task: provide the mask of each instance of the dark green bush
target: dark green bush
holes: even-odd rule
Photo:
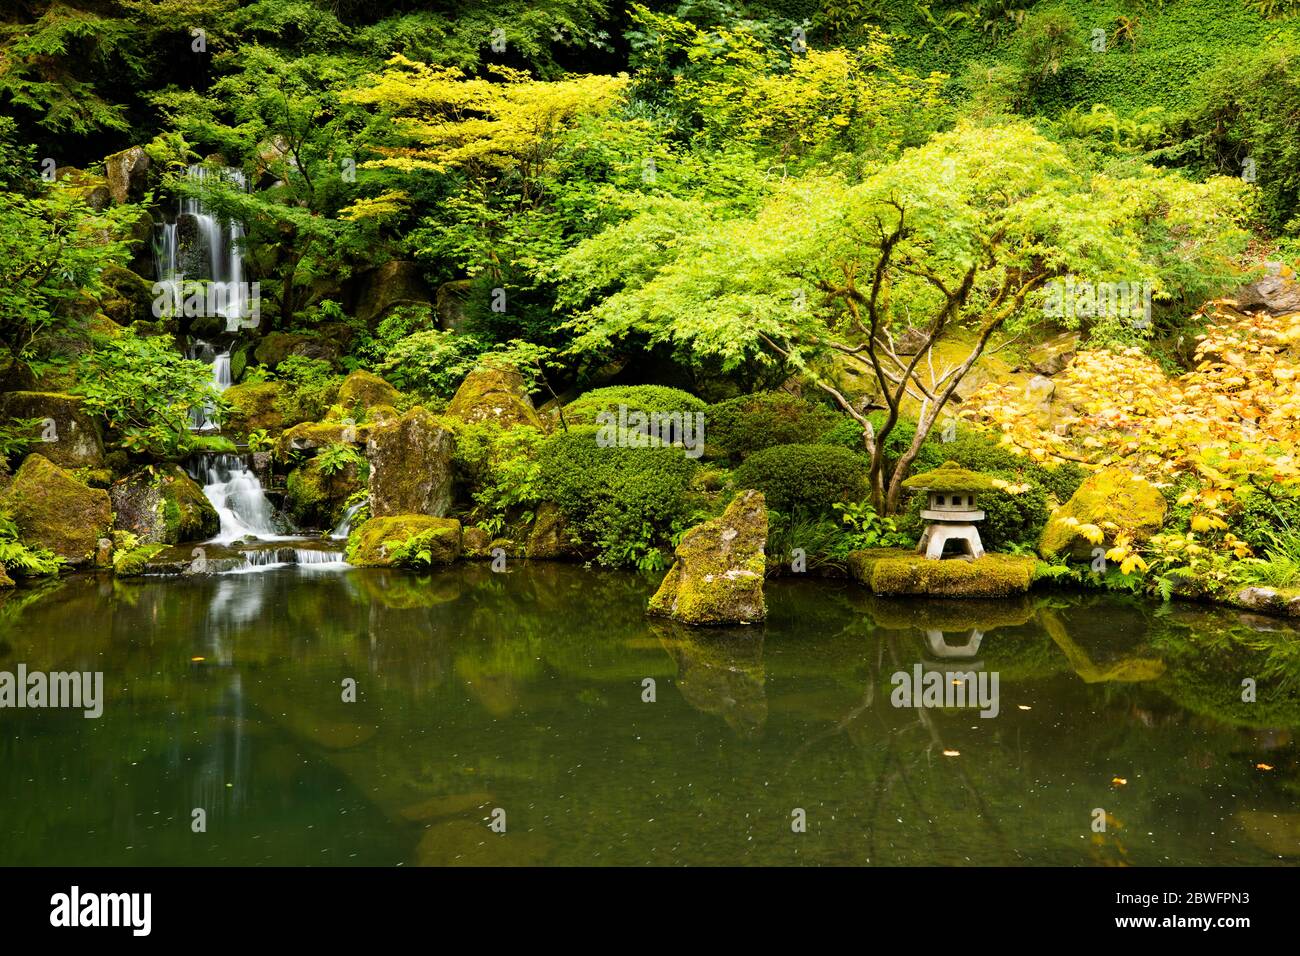
[[[600,563],[613,566],[640,565],[645,567],[663,564],[662,555],[668,550],[670,537],[687,517],[687,489],[698,466],[677,447],[600,447],[596,440],[599,429],[593,426],[579,426],[551,436],[542,443],[539,453],[540,474],[538,481],[539,497],[554,501],[584,542],[596,546]]]
[[[569,424],[594,424],[598,414],[605,410],[616,411],[621,404],[631,411],[692,413],[705,411],[708,406],[699,398],[679,389],[655,385],[613,386],[595,389],[583,394],[564,408],[565,421]],[[710,424],[706,418],[706,428]]]
[[[811,514],[829,513],[834,502],[858,502],[868,494],[866,465],[862,457],[840,446],[820,444],[784,444],[758,451],[749,457],[734,473],[734,485],[740,489],[757,489],[764,493],[769,509],[786,512],[799,507]]]
[[[1254,489],[1251,494],[1242,496],[1239,508],[1233,516],[1231,523],[1232,531],[1246,542],[1261,556],[1270,548],[1276,547],[1276,540],[1300,533],[1300,497],[1277,486],[1262,486]]]
[[[731,456],[744,458],[758,451],[777,445],[818,442],[826,432],[836,426],[839,416],[826,406],[813,403],[786,392],[774,391],[739,396],[709,406],[706,419],[706,444]]]

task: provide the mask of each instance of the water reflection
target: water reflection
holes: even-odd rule
[[[697,630],[645,618],[642,608],[656,580],[553,564],[515,566],[505,575],[477,563],[426,576],[367,569],[322,576],[290,568],[257,575],[132,581],[82,577],[0,595],[0,669],[104,670],[106,705],[99,722],[54,711],[0,711],[0,811],[14,835],[0,843],[0,863],[505,864],[509,863],[1238,864],[1293,862],[1298,856],[1300,643],[1286,625],[1248,615],[1103,597],[934,602],[876,599],[845,583],[774,581],[765,627]],[[970,707],[893,706],[891,677],[921,670],[999,676],[1000,709],[988,720]],[[1094,807],[1104,807],[1113,824],[1100,841],[1088,828]],[[507,834],[492,834],[484,822],[497,807],[509,816]],[[194,807],[208,811],[208,833],[189,831]],[[790,832],[792,809],[807,810],[808,833]],[[347,679],[357,682],[356,703],[342,699]]]

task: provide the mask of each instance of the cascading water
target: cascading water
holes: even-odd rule
[[[348,507],[337,526],[332,531],[330,537],[334,539],[345,539],[349,536],[351,528],[351,523],[357,514],[364,506],[365,502],[357,502]]]
[[[186,357],[207,363],[212,371],[212,383],[215,391],[222,392],[232,385],[230,365],[230,350],[218,352],[214,346],[207,342],[196,339],[186,350]],[[220,426],[212,406],[206,406],[201,409],[190,409],[191,430],[203,432],[219,430]]]
[[[273,509],[257,477],[240,456],[225,454],[205,455],[201,464],[204,493],[212,503],[220,518],[220,531],[214,543],[227,543],[249,536],[260,538],[275,537],[279,534],[273,523]]]
[[[244,232],[241,223],[220,219],[206,209],[197,197],[179,198],[178,213],[175,222],[160,224],[156,235],[155,252],[159,280],[166,286],[172,316],[184,314],[187,297],[194,292],[186,287],[187,281],[202,281],[206,283],[203,315],[225,317],[228,328],[250,314],[251,306],[248,288],[244,281],[242,247]],[[200,183],[212,180],[223,180],[246,191],[248,183],[240,170],[229,168],[215,168],[198,164],[187,167],[187,178]]]

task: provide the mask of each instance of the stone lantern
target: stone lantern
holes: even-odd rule
[[[983,557],[984,551],[975,523],[984,518],[984,512],[977,507],[977,494],[994,489],[992,479],[963,468],[953,461],[948,461],[938,469],[911,477],[903,482],[903,488],[925,492],[928,496],[927,506],[920,514],[927,522],[918,545],[918,551],[928,560],[941,560],[948,541],[962,542],[964,553],[956,556],[970,561]]]

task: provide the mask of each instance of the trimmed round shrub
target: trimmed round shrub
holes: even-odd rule
[[[729,455],[744,458],[758,451],[778,445],[819,442],[823,434],[836,425],[839,416],[826,406],[816,404],[786,392],[774,391],[738,396],[710,406],[706,418],[706,443]]]
[[[678,448],[666,446],[634,447],[601,447],[596,441],[601,429],[594,426],[578,426],[548,437],[540,446],[538,490],[541,499],[554,501],[584,542],[596,546],[601,564],[620,566],[639,563],[652,549],[668,549],[670,535],[687,515],[687,491],[698,466]],[[644,436],[627,434],[634,441]]]
[[[863,458],[843,447],[821,444],[786,444],[771,447],[754,453],[734,472],[733,483],[739,489],[757,489],[764,493],[769,509],[787,513],[797,508],[816,513],[828,513],[835,502],[860,502],[867,494],[867,472]]]
[[[565,420],[569,425],[593,424],[600,412],[608,410],[616,413],[620,405],[624,405],[631,411],[670,413],[674,412],[691,413],[705,411],[708,406],[704,401],[689,393],[675,388],[653,385],[615,386],[599,388],[584,393],[563,408]]]

